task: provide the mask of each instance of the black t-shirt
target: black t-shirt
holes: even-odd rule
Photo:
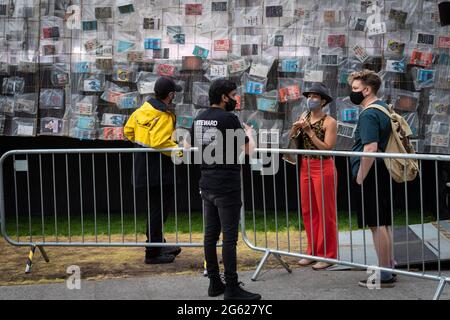
[[[209,192],[216,192],[225,193],[240,190],[241,186],[240,172],[241,168],[239,159],[242,152],[242,146],[250,142],[236,115],[219,108],[211,107],[200,114],[194,121],[191,131],[191,145],[200,149],[196,156],[201,156],[201,170],[200,189]]]

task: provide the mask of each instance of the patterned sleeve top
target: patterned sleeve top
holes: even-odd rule
[[[324,122],[328,115],[324,115],[321,119],[313,124],[311,124],[311,112],[309,112],[306,117],[306,121],[309,123],[311,128],[319,140],[323,141],[324,143],[325,139],[325,133]],[[305,150],[319,150],[315,145],[309,136],[303,131],[302,132],[299,138],[303,139],[302,140],[301,144]],[[322,157],[318,156],[307,156],[313,159],[319,159]],[[329,157],[322,156],[323,159],[328,159]]]

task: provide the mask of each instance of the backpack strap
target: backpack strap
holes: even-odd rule
[[[369,109],[375,109],[385,114],[391,120],[392,120],[392,116],[390,112],[390,111],[387,110],[386,107],[384,107],[380,105],[376,104],[371,104],[373,105],[369,105],[365,110],[364,108],[363,112]],[[392,123],[391,121],[391,125],[392,127]],[[385,150],[382,151],[385,152]]]
[[[369,106],[363,111],[363,112],[369,109],[374,109],[378,110],[382,112],[390,118],[392,117],[391,112],[385,107],[382,106],[377,104],[373,104]]]

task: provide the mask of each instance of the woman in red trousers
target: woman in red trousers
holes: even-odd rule
[[[308,241],[307,255],[335,259],[337,255],[336,205],[337,176],[335,166],[334,159],[330,157],[310,156],[302,156],[300,174],[300,182],[301,204],[304,225]],[[321,83],[314,83],[310,91],[302,93],[307,99],[308,111],[293,125],[292,132],[297,134],[304,149],[313,150],[334,150],[337,138],[337,123],[335,119],[323,112],[323,108],[333,100],[330,96],[329,90]],[[319,270],[329,268],[331,264],[302,258],[298,263],[303,266],[312,265],[312,269]]]

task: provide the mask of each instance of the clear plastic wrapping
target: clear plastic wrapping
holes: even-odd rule
[[[27,137],[31,137],[36,136],[37,127],[37,123],[36,119],[30,118],[22,118],[16,117],[12,119],[12,136]]]
[[[391,101],[395,109],[399,111],[410,112],[416,112],[418,107],[419,107],[419,103],[420,93],[397,89],[393,89],[390,93]]]
[[[137,67],[134,65],[120,64],[114,65],[112,77],[114,81],[123,82],[136,82],[137,71]]]
[[[141,71],[138,76],[137,79],[137,86],[138,90],[141,95],[146,95],[154,93],[154,87],[156,82],[158,78],[159,77],[153,74],[153,73]]]
[[[41,118],[40,123],[40,135],[62,135],[63,131],[63,119],[56,118],[50,117],[44,117],[46,118]]]
[[[98,97],[94,96],[76,96],[78,97],[74,97],[74,101],[72,103],[74,104],[72,108],[73,113],[80,115],[93,115],[96,113],[97,109],[97,103]]]
[[[178,105],[176,109],[177,122],[176,123],[177,128],[184,128],[189,129],[192,127],[194,118],[194,106],[189,104],[185,104],[181,105]]]
[[[64,91],[61,89],[41,89],[40,98],[40,109],[63,109],[64,107]]]
[[[351,0],[321,1],[310,0],[222,1],[162,1],[105,0],[77,1],[0,0],[0,74],[3,78],[0,100],[0,135],[3,122],[8,135],[62,135],[82,139],[120,140],[124,139],[122,126],[127,116],[154,94],[154,86],[160,76],[171,76],[184,90],[175,94],[174,102],[178,128],[189,128],[197,112],[210,106],[208,93],[211,82],[223,78],[235,81],[238,88],[236,112],[242,121],[247,121],[264,130],[280,130],[281,138],[285,143],[293,120],[307,108],[301,93],[315,82],[323,82],[328,86],[335,102],[324,110],[338,120],[338,140],[336,149],[350,150],[360,109],[348,100],[351,89],[347,82],[351,72],[367,69],[376,71],[382,79],[379,98],[392,104],[397,112],[401,113],[412,127],[420,145],[428,152],[449,153],[445,134],[433,132],[436,123],[445,123],[449,114],[450,88],[450,28],[439,23],[438,1],[371,1]]]
[[[136,109],[141,106],[140,105],[140,97],[138,92],[129,92],[131,93],[126,93],[122,95],[118,98],[117,105],[118,109],[125,110]]]
[[[433,152],[440,153],[448,153],[449,149],[450,129],[450,117],[447,115],[439,115],[441,114],[433,116],[428,126],[426,126],[425,137],[425,145],[430,146]]]
[[[63,87],[69,84],[70,80],[68,65],[64,64],[55,64],[52,66],[51,73],[51,81],[54,87]]]
[[[281,103],[285,103],[300,100],[302,96],[301,93],[301,82],[297,79],[284,78],[280,78],[279,81],[279,88],[278,92],[279,96],[279,99]]]
[[[210,85],[209,83],[201,82],[194,82],[193,85],[193,102],[197,107],[206,108],[210,106],[209,99],[209,89]]]
[[[102,92],[104,91],[105,83],[105,75],[100,73],[96,73],[98,74],[90,74],[89,76],[81,77],[79,82],[78,91],[83,92],[83,91],[87,93],[97,93]]]
[[[337,120],[346,123],[354,124],[358,122],[360,109],[351,102],[349,97],[344,97],[346,98],[340,98],[336,99]]]
[[[275,89],[275,91],[268,92],[264,94],[259,95],[256,99],[257,103],[257,109],[260,111],[274,113],[279,111],[278,108],[278,93]]]
[[[6,117],[5,116],[0,114],[0,135],[4,135],[5,127],[5,121]]]
[[[412,73],[414,85],[416,90],[421,90],[426,88],[430,88],[434,87],[435,83],[436,70],[425,69],[417,68],[413,67],[415,68],[412,68]]]
[[[101,126],[114,127],[123,127],[125,124],[128,117],[127,115],[120,114],[104,113],[102,116]]]
[[[0,96],[0,114],[3,114],[12,116],[14,115],[14,111],[15,99],[12,97]]]
[[[98,139],[109,141],[121,141],[126,140],[125,138],[124,131],[123,127],[103,127],[98,130]]]
[[[15,98],[14,111],[17,113],[26,113],[31,115],[35,115],[37,112],[37,98],[36,100],[37,95],[34,93],[27,93],[29,94],[24,94],[16,95]]]
[[[111,82],[106,82],[105,86],[105,90],[103,94],[101,95],[101,99],[108,102],[113,104],[117,104],[120,98],[121,97],[125,94],[129,92],[129,88],[127,87],[122,87],[115,84]]]
[[[257,95],[264,93],[266,91],[267,79],[268,78],[262,78],[251,76],[247,73],[243,73],[245,74],[242,77],[242,83],[244,84],[245,92],[245,93]]]
[[[427,113],[433,115],[437,114],[442,115],[449,115],[450,113],[450,92],[441,90],[432,90],[430,97],[430,99],[429,108]]]
[[[24,92],[25,84],[25,79],[20,77],[12,77],[8,78],[4,78],[3,80],[2,89],[2,93],[5,95],[9,95],[20,94]]]

